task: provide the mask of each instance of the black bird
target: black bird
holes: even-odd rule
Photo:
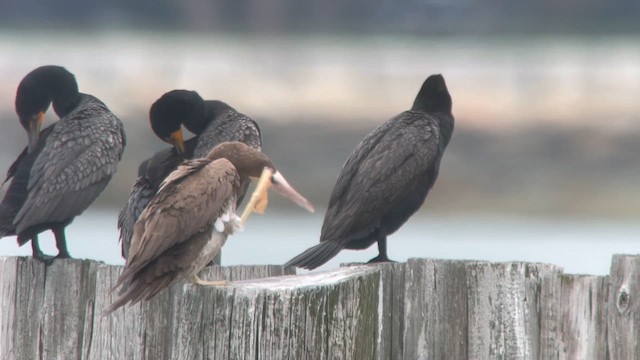
[[[174,145],[174,147],[160,151],[140,165],[138,178],[131,191],[129,199],[119,216],[118,223],[122,245],[122,257],[127,258],[135,223],[167,175],[178,167],[181,162],[186,159],[206,157],[210,150],[222,142],[233,141],[240,141],[257,150],[261,151],[261,136],[257,123],[250,118],[236,111],[226,103],[214,100],[205,101],[194,91],[174,90],[165,94],[152,105],[150,112],[150,119],[153,131],[159,138]],[[181,124],[197,136],[183,142]],[[241,203],[250,183],[243,180],[242,187],[237,205]]]
[[[104,312],[109,314],[125,304],[148,300],[175,281],[189,278],[195,283],[205,285],[216,285],[220,283],[203,281],[197,277],[198,272],[218,254],[228,236],[241,226],[241,220],[236,214],[236,202],[241,189],[242,179],[258,178],[266,167],[272,172],[267,181],[272,188],[298,205],[312,212],[314,207],[289,184],[267,156],[240,142],[226,142],[216,147],[205,157],[185,161],[167,177],[135,225],[129,257],[115,287],[121,286],[119,299]],[[263,195],[263,211],[266,206],[266,186]]]
[[[348,158],[342,169],[332,192],[321,233],[320,244],[309,249],[289,261],[285,265],[311,269],[317,268],[335,256],[342,249],[365,249],[377,242],[379,254],[369,262],[382,262],[389,261],[386,248],[387,236],[399,229],[423,204],[429,191],[435,183],[444,151],[452,135],[454,124],[452,112],[452,102],[443,77],[439,75],[432,75],[423,84],[410,110],[400,113],[366,136]]]
[[[6,181],[12,180],[0,206],[0,237],[17,235],[18,244],[22,245],[31,240],[34,259],[51,260],[42,253],[38,243],[38,234],[51,229],[55,235],[59,258],[69,258],[64,229],[93,202],[104,189],[115,172],[125,147],[125,135],[121,121],[99,100],[91,95],[79,93],[74,75],[61,66],[42,66],[27,74],[18,87],[15,104],[20,121],[29,134],[29,145],[9,168]],[[60,120],[40,132],[44,114],[51,103]]]

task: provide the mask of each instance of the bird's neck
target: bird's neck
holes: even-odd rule
[[[435,115],[439,124],[444,147],[446,147],[451,139],[454,126],[454,119],[453,115],[440,113]]]
[[[213,125],[213,126],[217,126],[217,124],[220,120],[220,116],[223,112],[228,110],[230,107],[223,107],[218,105],[217,102],[211,101],[205,101],[205,116],[203,120],[202,127],[202,132],[209,128]]]
[[[80,102],[82,98],[80,93],[72,89],[68,89],[57,93],[52,96],[52,105],[55,112],[58,116],[60,118],[64,117],[76,108]]]

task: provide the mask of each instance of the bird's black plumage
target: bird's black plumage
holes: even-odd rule
[[[20,246],[31,239],[35,258],[45,259],[37,244],[37,234],[50,229],[54,232],[59,253],[57,257],[68,257],[64,228],[86,209],[104,189],[115,172],[125,147],[125,137],[122,123],[101,101],[90,95],[79,93],[74,76],[64,68],[56,66],[43,66],[29,73],[20,84],[16,98],[16,110],[23,125],[29,131],[37,120],[41,123],[42,115],[51,102],[60,120],[39,133],[35,133],[33,146],[24,150],[9,170],[7,180],[12,180],[0,206],[0,236],[17,235]],[[47,98],[48,103],[41,100]]]
[[[452,134],[454,121],[451,111],[451,99],[442,75],[432,75],[424,83],[411,109],[392,118],[365,137],[348,158],[342,169],[332,192],[322,229],[320,243],[292,259],[285,265],[313,269],[325,263],[343,249],[364,249],[378,242],[379,254],[372,262],[389,261],[386,250],[386,237],[397,230],[419,209],[436,180],[442,156]]]
[[[244,143],[257,150],[260,151],[262,146],[261,134],[258,124],[250,117],[238,112],[233,108],[227,104],[220,101],[213,100],[204,102],[206,114],[206,121],[193,124],[185,120],[185,127],[199,136],[194,151],[194,157],[198,158],[204,157],[216,146],[224,142],[238,141]]]
[[[176,131],[183,125],[196,136],[184,142],[184,151],[180,152],[176,147],[162,150],[158,152],[151,158],[146,160],[140,165],[138,178],[131,191],[129,199],[119,216],[118,223],[122,245],[122,255],[126,260],[135,223],[167,175],[177,168],[180,163],[186,159],[205,157],[214,147],[221,143],[231,141],[239,141],[261,151],[261,139],[258,125],[250,118],[237,112],[226,103],[214,100],[204,101],[195,91],[174,90],[165,94],[152,105],[150,116],[153,131],[160,138],[167,141],[172,133]],[[240,204],[250,183],[243,182],[238,202]]]

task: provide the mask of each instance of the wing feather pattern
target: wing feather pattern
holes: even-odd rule
[[[154,260],[173,247],[179,245],[212,224],[215,220],[225,210],[224,206],[239,188],[240,180],[234,167],[227,159],[220,159],[210,162],[205,159],[196,159],[186,161],[167,177],[158,191],[135,224],[131,247],[125,268],[116,286],[134,281],[137,272]]]
[[[36,159],[31,171],[27,189],[29,195],[14,220],[18,232],[38,223],[62,221],[80,214],[91,204],[104,189],[114,173],[123,153],[125,142],[124,133],[121,122],[114,116],[102,102],[92,96],[83,94],[83,99],[78,108],[59,121],[46,141],[43,149]]]
[[[145,176],[141,176],[136,181],[132,188],[129,198],[125,206],[121,211],[118,217],[118,228],[120,232],[120,240],[122,244],[122,257],[127,259],[135,223],[149,203],[156,191],[150,180]]]
[[[364,139],[347,160],[340,174],[331,196],[327,213],[322,228],[321,241],[336,241],[344,243],[355,237],[365,236],[374,230],[384,213],[413,190],[426,170],[433,166],[438,153],[439,133],[437,126],[431,126],[426,121],[415,121],[413,112],[409,111],[394,117]],[[340,221],[335,220],[340,216]],[[424,114],[418,115],[423,118]]]

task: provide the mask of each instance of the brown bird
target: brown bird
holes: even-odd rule
[[[220,282],[207,282],[198,278],[197,273],[214,258],[224,244],[227,237],[243,224],[236,214],[236,202],[243,180],[263,178],[249,204],[244,219],[252,209],[261,213],[267,206],[266,190],[270,186],[298,205],[313,213],[314,207],[289,184],[266,155],[240,142],[226,142],[217,146],[204,158],[187,160],[167,177],[134,226],[134,231],[129,255],[123,271],[114,288],[121,287],[118,300],[105,310],[106,315],[129,303],[133,304],[151,298],[174,281],[186,279],[201,285],[220,285]]]

